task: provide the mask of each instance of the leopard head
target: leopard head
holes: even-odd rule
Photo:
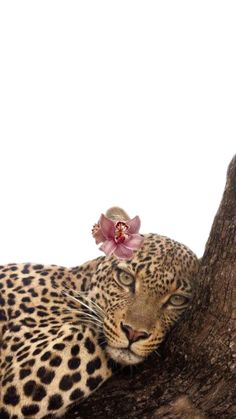
[[[198,266],[197,258],[192,251],[182,244],[163,236],[155,234],[146,234],[144,238],[144,242],[142,248],[134,252],[133,258],[124,262],[113,257],[103,257],[92,279],[88,296],[100,306],[104,313],[103,322],[103,331],[106,342],[106,350],[110,357],[119,363],[127,365],[141,362],[154,351],[163,340],[170,329],[176,322],[187,308],[191,299],[193,282]]]

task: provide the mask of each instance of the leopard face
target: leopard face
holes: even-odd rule
[[[129,261],[120,261],[113,258],[105,258],[99,265],[95,276],[92,281],[88,296],[99,304],[104,313],[103,324],[103,333],[107,344],[106,351],[111,358],[121,364],[135,364],[141,362],[154,351],[163,340],[168,332],[187,308],[191,299],[193,277],[197,270],[198,265],[196,256],[185,246],[168,238],[153,234],[145,235],[144,245],[141,250],[135,252],[133,259]]]

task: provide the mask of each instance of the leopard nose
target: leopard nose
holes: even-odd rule
[[[135,330],[130,326],[126,324],[123,324],[123,322],[121,322],[121,328],[123,332],[124,332],[130,343],[136,342],[137,341],[141,339],[146,339],[151,335],[147,333],[147,332],[139,330]]]

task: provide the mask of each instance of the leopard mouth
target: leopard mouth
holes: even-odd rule
[[[105,348],[109,356],[115,361],[120,364],[125,365],[132,365],[137,364],[143,361],[145,359],[144,358],[134,353],[131,349],[127,348],[115,348],[109,345]]]

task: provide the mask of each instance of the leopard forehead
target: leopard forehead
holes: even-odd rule
[[[175,281],[177,286],[183,289],[192,288],[190,283],[194,273],[197,271],[198,263],[196,255],[186,246],[167,237],[154,234],[149,234],[144,236],[144,243],[141,249],[135,252],[132,260],[123,261],[112,258],[105,258],[98,266],[97,272],[92,281],[92,287],[97,286],[103,289],[110,289],[114,283],[111,279],[116,268],[123,269],[137,277],[142,281],[142,286],[147,290],[153,290],[162,293]]]

